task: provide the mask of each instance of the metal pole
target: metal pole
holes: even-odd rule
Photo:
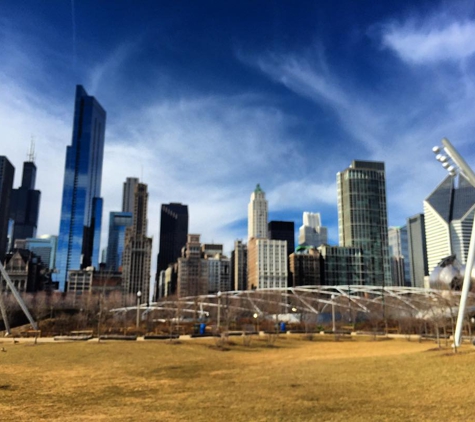
[[[471,275],[475,259],[475,224],[472,222],[472,230],[464,277],[460,301],[454,339],[454,346],[459,347],[462,341],[462,335],[463,323],[468,295],[470,289]],[[455,149],[447,138],[443,138],[442,142],[444,149],[471,184],[475,187],[475,174],[470,167]]]
[[[217,328],[218,334],[220,331],[220,326],[221,302],[221,293],[220,290],[217,294],[218,298],[218,303],[217,320]]]
[[[140,302],[140,296],[141,295],[137,294],[137,303],[136,320],[136,327],[138,330],[139,326],[139,318]]]
[[[0,271],[12,293],[15,298],[29,321],[31,325],[34,330],[38,330],[37,324],[31,315],[29,311],[19,293],[15,287],[4,267],[0,262]]]
[[[332,304],[332,330],[334,334],[336,331],[335,311],[335,308],[333,300],[334,300],[335,296],[333,295],[331,296]]]
[[[8,322],[8,317],[6,311],[3,299],[3,294],[0,289],[0,309],[1,313],[4,323],[5,327],[6,335],[10,335],[11,334],[9,320]],[[1,283],[0,286],[1,288]]]
[[[470,288],[471,280],[471,275],[475,259],[475,218],[472,224],[472,230],[467,260],[464,277],[460,301],[457,320],[454,341],[455,346],[459,347],[462,341],[462,331],[467,299]]]

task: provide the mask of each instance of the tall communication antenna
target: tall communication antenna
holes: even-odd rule
[[[35,155],[35,141],[33,135],[31,138],[30,146],[29,150],[27,154],[27,161],[29,162],[33,162],[34,164],[36,156]]]

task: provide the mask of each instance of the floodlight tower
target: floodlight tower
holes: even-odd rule
[[[455,176],[457,173],[463,176],[475,187],[475,174],[469,166],[456,150],[447,138],[442,138],[442,147],[437,146],[433,148],[433,152],[436,154],[436,158],[449,173],[450,175]],[[462,330],[467,298],[470,289],[471,275],[475,259],[475,217],[472,225],[472,229],[467,259],[462,289],[455,332],[454,339],[455,348],[461,345],[462,339]]]

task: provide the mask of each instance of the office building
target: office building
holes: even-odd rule
[[[12,190],[10,205],[10,218],[13,222],[12,237],[10,240],[11,247],[13,247],[17,239],[35,238],[38,223],[41,191],[35,190],[36,174],[36,166],[34,162],[34,152],[32,147],[29,154],[29,161],[24,162],[22,178],[22,182],[20,187]]]
[[[364,285],[392,285],[388,245],[388,232],[386,198],[385,167],[383,162],[355,161],[348,168],[337,174],[338,200],[339,245],[344,247],[361,248],[364,256]]]
[[[149,303],[150,287],[151,264],[152,238],[147,237],[147,217],[148,199],[147,184],[140,183],[135,186],[135,199],[133,213],[133,224],[126,228],[124,249],[122,261],[123,289],[125,295],[135,295],[140,291],[142,295],[142,302]]]
[[[462,264],[466,264],[475,209],[475,189],[461,174],[456,185],[457,178],[453,176],[447,176],[442,182],[424,201],[425,227],[428,266],[429,274],[442,259],[450,255],[455,255]]]
[[[185,247],[183,248],[182,255],[177,262],[177,296],[180,298],[191,296],[206,295],[208,292],[208,263],[202,257],[200,239],[200,235],[196,234],[189,234],[187,237],[187,241]]]
[[[121,271],[122,265],[122,257],[124,249],[126,228],[132,226],[133,222],[132,212],[110,212],[109,225],[108,243],[106,257],[106,269],[113,272]]]
[[[321,218],[320,213],[303,212],[303,224],[299,230],[299,245],[310,246],[318,247],[323,244],[328,244],[328,235],[327,228],[321,225]]]
[[[289,266],[290,282],[289,287],[295,287],[313,285],[321,285],[321,276],[320,253],[314,246],[307,246],[299,245],[294,253],[289,256]]]
[[[268,238],[272,240],[285,240],[287,243],[287,254],[288,256],[295,251],[295,231],[294,222],[284,221],[270,221],[268,224]]]
[[[43,235],[38,238],[29,238],[25,239],[22,246],[18,245],[19,240],[17,240],[15,244],[15,248],[19,246],[29,250],[41,258],[41,260],[47,269],[54,270],[56,266],[56,254],[58,237],[53,235]]]
[[[205,257],[208,267],[208,293],[213,294],[218,292],[231,291],[231,282],[230,259],[223,255],[219,253],[217,255]]]
[[[157,281],[161,271],[165,271],[169,265],[176,262],[181,255],[182,249],[187,244],[188,228],[188,206],[180,203],[171,203],[169,204],[162,204],[161,208],[160,223],[159,251],[157,259]]]
[[[77,270],[91,266],[98,267],[100,248],[100,239],[103,201],[101,197],[101,189],[106,112],[94,97],[88,95],[82,86],[78,85],[76,89],[72,142],[67,148],[58,244],[57,261],[59,288],[64,291],[66,281],[70,270]]]
[[[393,285],[402,287],[410,285],[410,271],[408,245],[407,226],[401,227],[390,227],[388,230],[388,243],[391,266],[391,272]]]
[[[247,245],[241,240],[235,240],[234,245],[234,249],[231,256],[231,283],[234,290],[247,290]]]
[[[122,212],[127,213],[133,213],[134,206],[134,202],[135,188],[139,182],[138,178],[131,177],[127,177],[123,185],[122,209]]]
[[[317,248],[321,255],[322,275],[322,284],[327,285],[362,285],[366,284],[367,278],[366,273],[365,262],[366,258],[363,249],[358,247],[349,247],[322,245]]]
[[[288,279],[288,266],[287,245],[287,241],[256,238],[252,238],[248,244],[248,290],[261,289],[283,288],[287,287]]]
[[[425,225],[424,214],[417,214],[407,219],[408,247],[410,270],[410,278],[411,286],[420,288],[424,287],[424,279],[429,275],[428,268],[426,243],[425,232]]]
[[[10,208],[11,193],[13,188],[14,174],[15,169],[6,156],[0,156],[0,261],[3,262],[7,251]]]
[[[257,184],[256,189],[252,192],[249,205],[248,206],[248,239],[256,238],[267,239],[268,237],[268,206],[267,201],[265,198],[265,192],[261,188],[259,184]]]

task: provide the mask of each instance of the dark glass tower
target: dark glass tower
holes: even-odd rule
[[[108,270],[115,272],[120,271],[122,264],[122,256],[124,249],[126,228],[132,226],[133,221],[132,212],[110,212],[109,226],[109,230],[106,265]]]
[[[268,235],[269,239],[276,240],[287,240],[287,256],[294,252],[295,248],[295,233],[294,222],[282,221],[270,221],[268,224]]]
[[[17,189],[12,190],[10,209],[10,217],[14,222],[11,243],[12,250],[15,244],[15,240],[20,239],[35,238],[38,222],[41,192],[35,189],[36,173],[36,167],[33,161],[24,162],[22,180],[21,186]]]
[[[181,249],[187,244],[188,226],[188,207],[179,203],[171,203],[169,204],[162,204],[161,211],[160,234],[159,250],[157,268],[157,281],[161,270],[166,270],[169,264],[176,262],[181,255]]]
[[[106,112],[94,97],[88,95],[82,86],[78,85],[76,88],[75,107],[72,140],[72,145],[67,147],[61,216],[58,244],[57,261],[59,288],[64,292],[69,270],[75,270],[91,266],[97,267],[100,253],[100,237],[103,201],[101,197],[101,188]]]
[[[0,261],[4,261],[7,249],[7,243],[8,229],[10,210],[10,200],[14,177],[14,168],[6,156],[0,156]]]

